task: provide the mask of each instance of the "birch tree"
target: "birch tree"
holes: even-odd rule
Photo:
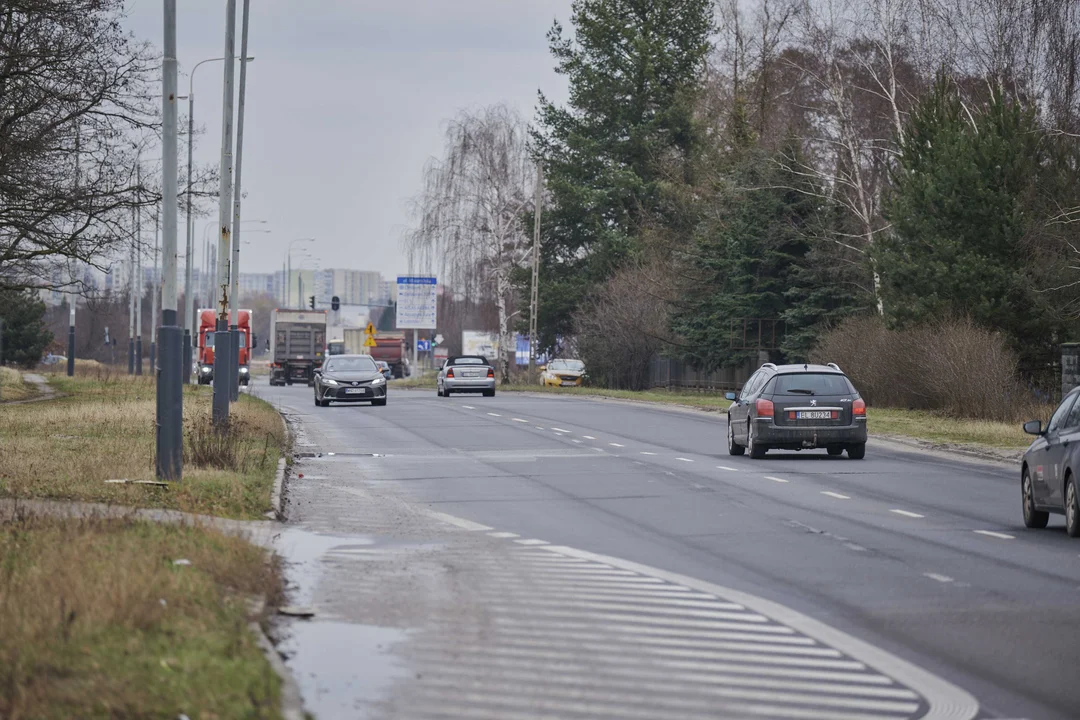
[[[515,308],[516,291],[513,279],[516,270],[524,267],[532,251],[532,234],[523,221],[534,204],[536,171],[529,150],[527,124],[506,105],[496,105],[474,112],[464,112],[448,125],[443,158],[429,162],[424,173],[423,190],[414,200],[417,226],[405,236],[411,263],[432,267],[437,264],[446,286],[465,296],[491,300],[497,309],[499,342],[498,368],[502,383],[509,382],[510,366],[516,350],[512,325],[521,311]]]

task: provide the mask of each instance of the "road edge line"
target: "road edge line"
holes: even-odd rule
[[[920,720],[973,720],[979,713],[979,703],[970,693],[916,665],[860,639],[776,602],[727,587],[630,561],[565,546],[549,545],[541,549],[564,555],[610,565],[682,585],[736,602],[820,641],[876,669],[923,696],[930,707]]]

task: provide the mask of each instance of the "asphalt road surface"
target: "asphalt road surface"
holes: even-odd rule
[[[1080,718],[1080,542],[1067,538],[1060,516],[1044,531],[1025,530],[1020,515],[1019,469],[871,442],[865,461],[826,457],[823,451],[772,454],[760,461],[726,455],[724,418],[720,415],[593,399],[512,394],[440,398],[432,391],[391,390],[388,406],[314,406],[310,388],[256,386],[253,391],[282,408],[295,429],[300,460],[287,489],[290,530],[281,541],[297,602],[315,608],[313,621],[291,625],[285,645],[309,709],[318,717],[572,718],[1002,718]]]

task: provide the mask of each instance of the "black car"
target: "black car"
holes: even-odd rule
[[[835,364],[821,365],[777,365],[766,362],[744,385],[740,394],[728,393],[727,398],[734,401],[728,410],[728,450],[731,455],[741,455],[748,450],[751,458],[763,458],[770,449],[795,450],[825,448],[830,456],[838,456],[846,451],[851,459],[864,459],[867,436],[866,405],[848,378]]]
[[[376,363],[369,355],[335,355],[327,359],[321,368],[315,371],[314,386],[314,401],[316,406],[326,407],[332,402],[356,402],[367,401],[376,406],[387,405],[387,387],[386,380]]]
[[[1072,537],[1080,537],[1080,494],[1077,487],[1077,479],[1080,473],[1080,389],[1073,389],[1064,399],[1053,414],[1045,428],[1038,419],[1024,424],[1024,431],[1037,437],[1024,455],[1022,465],[1022,508],[1025,525],[1030,528],[1046,528],[1050,513],[1065,514],[1067,534]]]

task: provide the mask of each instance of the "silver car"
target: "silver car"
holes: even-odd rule
[[[1045,427],[1037,419],[1024,424],[1024,431],[1036,437],[1024,455],[1021,470],[1022,509],[1025,525],[1030,528],[1046,528],[1050,513],[1065,515],[1067,535],[1080,538],[1080,493],[1077,486],[1080,472],[1080,389],[1074,389],[1064,398]]]
[[[440,397],[449,397],[451,393],[458,392],[482,393],[487,397],[494,397],[496,388],[496,381],[494,367],[483,356],[455,356],[449,358],[440,370],[437,379],[437,392]]]

